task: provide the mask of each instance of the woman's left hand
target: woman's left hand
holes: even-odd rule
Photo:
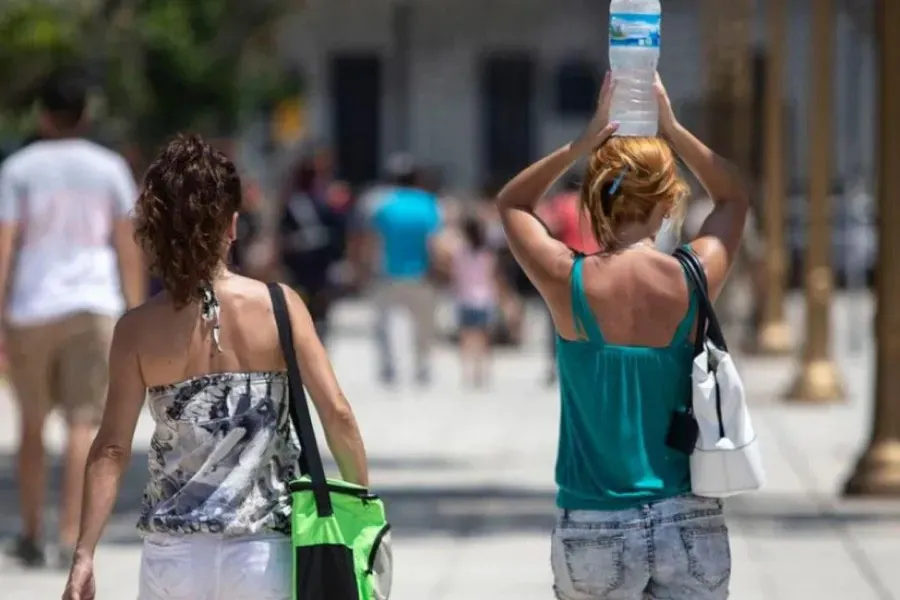
[[[581,153],[588,153],[607,140],[618,128],[618,122],[609,122],[611,100],[615,86],[610,71],[607,71],[600,92],[596,110],[586,129],[572,145]]]

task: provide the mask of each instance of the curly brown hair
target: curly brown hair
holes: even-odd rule
[[[167,145],[147,170],[136,206],[135,227],[136,240],[147,255],[151,273],[159,278],[176,306],[181,307],[201,298],[201,285],[212,281],[220,268],[228,247],[227,231],[242,202],[242,184],[234,163],[221,152],[213,148],[199,136],[180,134]]]

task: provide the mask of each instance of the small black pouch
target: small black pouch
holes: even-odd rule
[[[693,453],[699,434],[699,427],[692,413],[685,411],[677,411],[673,413],[665,442],[668,447],[689,456]]]

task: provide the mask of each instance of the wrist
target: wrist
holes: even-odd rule
[[[81,562],[88,561],[92,561],[94,557],[94,548],[79,544],[77,544],[74,550],[73,555],[74,559]]]
[[[663,125],[661,128],[664,137],[673,142],[684,133],[685,129],[677,120],[667,125]]]

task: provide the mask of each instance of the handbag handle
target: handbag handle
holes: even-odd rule
[[[303,453],[306,457],[314,497],[319,516],[324,518],[333,515],[333,508],[328,489],[324,468],[319,451],[293,342],[293,333],[284,293],[280,284],[269,282],[267,286],[271,300],[281,349],[286,365],[289,384],[288,404],[291,421],[299,439]],[[301,473],[304,468],[301,462]]]
[[[680,246],[674,253],[675,257],[685,269],[699,300],[699,309],[697,335],[694,345],[694,356],[699,355],[703,350],[707,338],[723,351],[728,351],[724,336],[708,293],[708,281],[701,263],[694,253]]]

